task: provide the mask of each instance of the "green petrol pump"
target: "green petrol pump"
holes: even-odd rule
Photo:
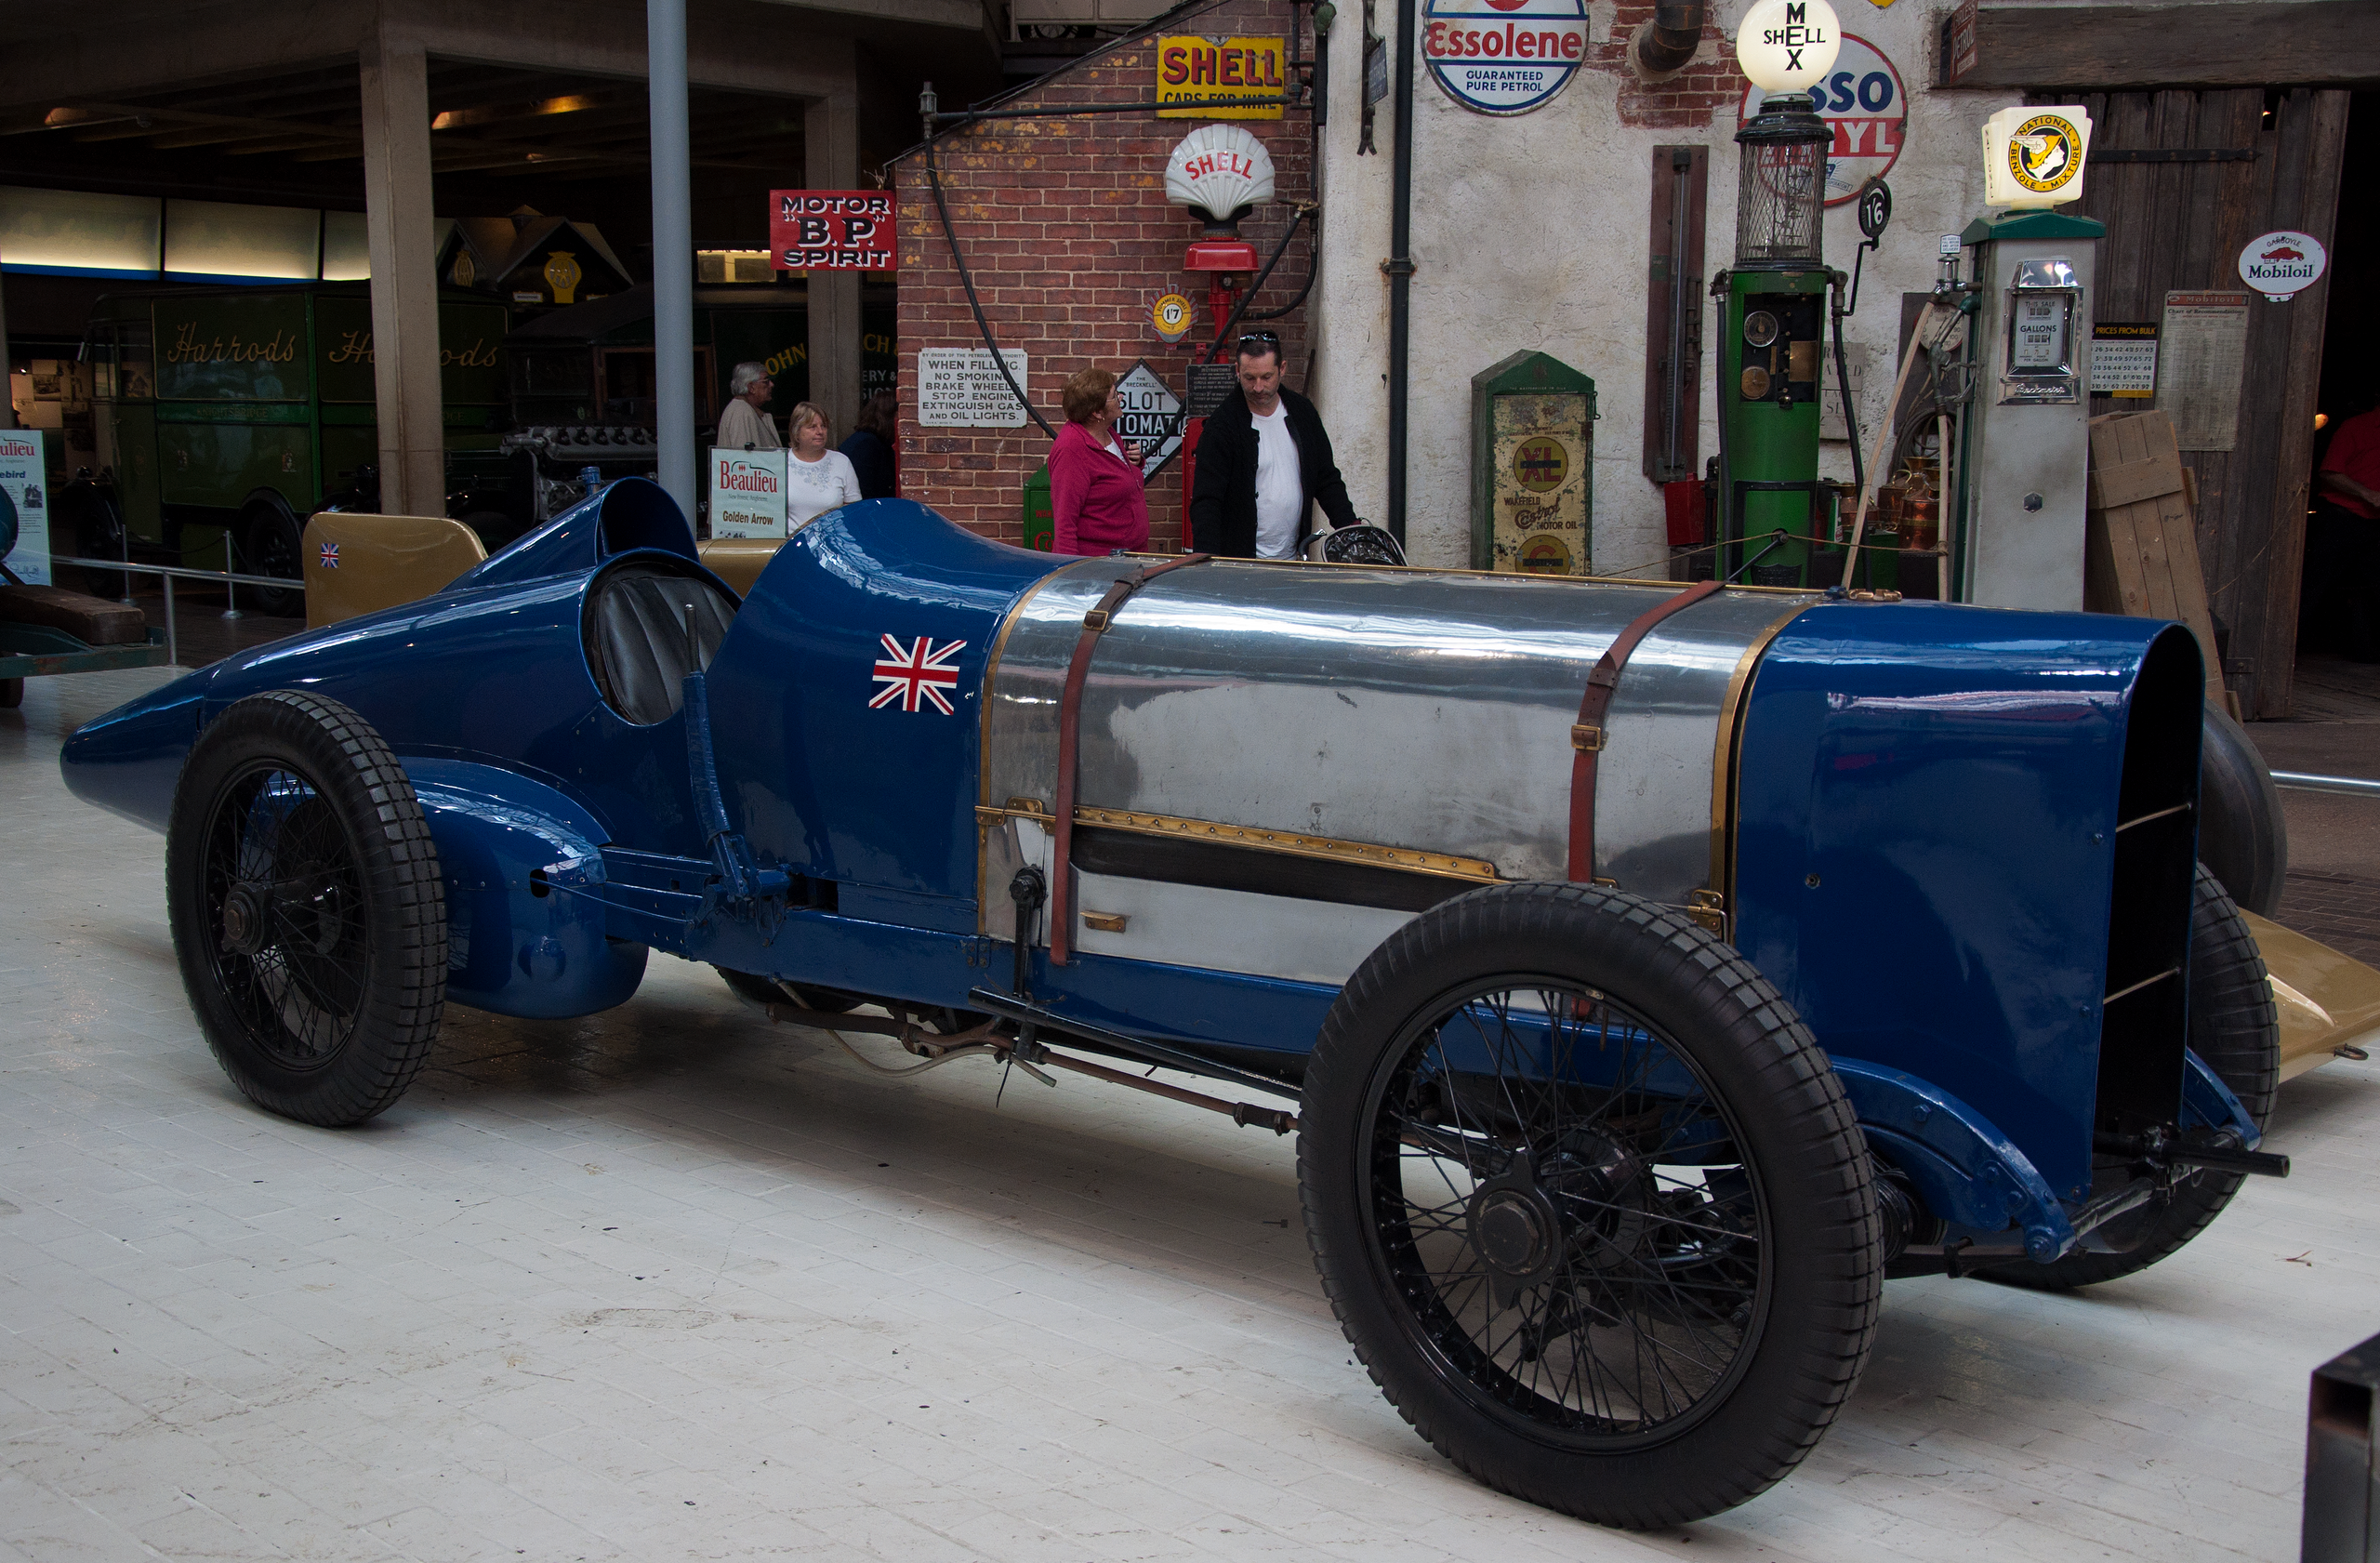
[[[1839,279],[1823,265],[1821,224],[1826,163],[1833,134],[1805,95],[1766,97],[1760,113],[1739,131],[1739,172],[1735,265],[1713,279],[1712,293],[1723,302],[1716,387],[1720,426],[1718,576],[1758,585],[1807,585],[1811,538],[1824,537],[1825,505],[1818,476],[1827,294]]]

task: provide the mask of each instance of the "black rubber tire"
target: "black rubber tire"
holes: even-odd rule
[[[717,966],[713,967],[738,998],[758,1006],[789,1002],[793,1000],[774,980],[760,975]],[[827,1013],[845,1013],[868,1000],[861,997],[832,989],[794,986],[794,994],[806,1008]]]
[[[21,705],[24,690],[24,681],[22,677],[0,678],[0,709],[16,709]]]
[[[2190,1046],[2239,1098],[2261,1132],[2269,1119],[2279,1082],[2280,1043],[2277,1013],[2261,954],[2237,905],[2205,865],[2198,868],[2192,918],[2188,1001]],[[2244,1182],[2244,1174],[2201,1170],[2177,1185],[2169,1204],[2123,1215],[2100,1230],[2122,1252],[2076,1252],[2045,1265],[2022,1263],[1981,1272],[1996,1281],[2038,1290],[2065,1290],[2120,1278],[2154,1265],[2188,1243],[2220,1213]]]
[[[2205,708],[2202,747],[2200,858],[2241,907],[2271,919],[2281,900],[2288,861],[2286,821],[2270,771],[2241,726],[2224,711],[2210,704]]]
[[[238,573],[297,579],[302,576],[302,526],[296,517],[281,504],[259,500],[244,512],[241,530],[242,567]],[[305,611],[303,588],[266,588],[245,587],[239,589],[238,602],[258,613],[273,616],[302,616]]]
[[[447,972],[446,928],[439,858],[417,800],[400,764],[377,734],[349,707],[307,692],[282,689],[234,703],[201,734],[178,778],[166,842],[168,910],[181,976],[202,1030],[229,1077],[251,1100],[280,1115],[324,1127],[362,1123],[397,1101],[425,1063],[441,1026]],[[230,906],[241,894],[255,948],[242,953]]]
[[[86,480],[69,483],[61,496],[61,509],[71,523],[75,552],[84,558],[111,559],[125,557],[127,542],[123,516],[113,498]],[[82,572],[85,591],[112,603],[127,595],[126,573],[85,567]]]
[[[1884,1270],[1881,1227],[1867,1146],[1837,1079],[1808,1029],[1748,960],[1677,912],[1613,890],[1541,883],[1485,889],[1440,905],[1408,924],[1367,959],[1333,1006],[1307,1067],[1298,1147],[1304,1222],[1327,1293],[1349,1340],[1377,1384],[1416,1430],[1458,1466],[1496,1490],[1597,1523],[1644,1529],[1697,1520],[1749,1500],[1788,1474],[1815,1445],[1853,1391],[1875,1337]],[[1464,995],[1548,983],[1626,1011],[1689,1066],[1737,1151],[1760,1278],[1725,1322],[1739,1335],[1709,1393],[1662,1425],[1623,1429],[1551,1402],[1497,1362],[1491,1314],[1482,1378],[1468,1377],[1449,1352],[1449,1326],[1477,1303],[1412,1273],[1421,1242],[1403,1194],[1382,1199],[1376,1123],[1413,1144],[1394,1093],[1421,1077],[1400,1061],[1425,1057],[1465,1010]],[[1542,1344],[1567,1328],[1576,1385],[1580,1318],[1614,1311],[1611,1266],[1589,1278],[1570,1259],[1591,1241],[1575,1211],[1621,1208],[1575,1203],[1545,1286],[1539,1344],[1518,1361],[1546,1360]],[[1487,1274],[1475,1224],[1456,1251],[1479,1262],[1463,1274]],[[1659,1168],[1638,1164],[1648,1211],[1660,1199]],[[1488,1185],[1466,1163],[1474,1203]],[[1434,1239],[1444,1252],[1453,1223],[1441,1223]],[[1441,1072],[1437,1092],[1461,1091]]]

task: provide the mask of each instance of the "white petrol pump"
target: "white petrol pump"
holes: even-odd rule
[[[1959,502],[1954,527],[1953,588],[1960,602],[2016,608],[2081,611],[2083,596],[2091,338],[2096,254],[2104,224],[2050,209],[2080,198],[2091,125],[2082,108],[2065,106],[2012,108],[1994,115],[1983,128],[1988,205],[2006,208],[1944,240],[1946,279],[1937,297],[1969,314],[1964,411],[1956,438]],[[1961,249],[1971,252],[1970,284],[1957,284],[1954,259]]]

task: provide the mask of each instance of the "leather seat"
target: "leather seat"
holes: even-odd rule
[[[708,580],[641,564],[617,570],[598,582],[584,620],[588,663],[606,703],[628,722],[645,726],[664,722],[679,710],[683,699],[682,681],[689,671],[689,616],[694,624],[694,654],[707,669],[737,609],[734,600]]]

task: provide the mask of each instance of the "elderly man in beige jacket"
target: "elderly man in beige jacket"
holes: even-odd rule
[[[731,378],[731,400],[719,419],[714,445],[719,449],[772,451],[783,448],[774,420],[762,410],[771,398],[774,383],[762,362],[747,362],[736,364]]]

